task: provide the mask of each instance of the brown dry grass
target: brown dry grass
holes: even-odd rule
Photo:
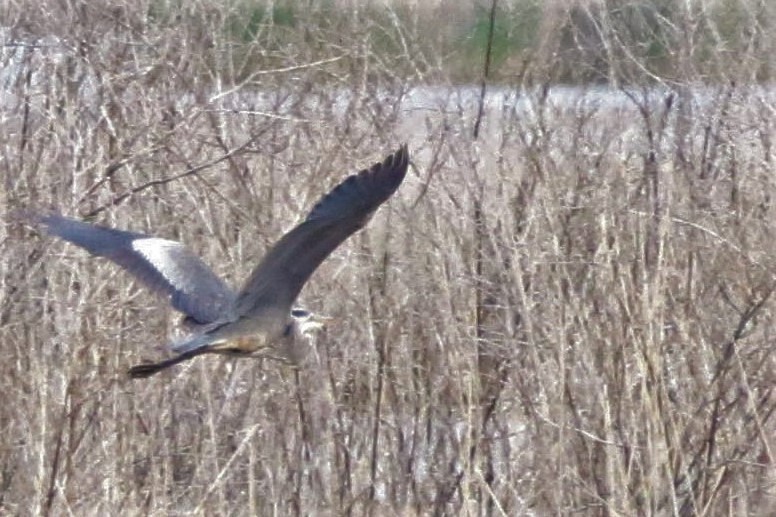
[[[174,23],[149,23],[147,6],[45,3],[11,4],[4,13],[21,47],[5,47],[6,74],[0,125],[3,177],[0,276],[0,392],[0,508],[4,514],[153,515],[421,514],[768,515],[774,502],[774,349],[776,265],[773,93],[741,82],[705,88],[689,68],[685,82],[628,91],[505,89],[492,93],[479,138],[472,137],[477,97],[442,84],[429,88],[412,86],[428,75],[445,75],[416,43],[424,28],[384,27],[400,49],[390,56],[373,53],[357,12],[336,34],[310,31],[308,45],[274,49],[268,58],[259,43],[238,47],[218,38],[226,12],[207,2],[192,3]],[[160,357],[176,316],[114,266],[47,237],[10,217],[15,209],[52,207],[106,224],[181,239],[235,285],[245,278],[265,249],[346,174],[379,159],[406,139],[413,153],[413,166],[401,190],[368,226],[326,261],[301,295],[306,307],[336,319],[315,342],[316,358],[299,373],[270,362],[203,358],[144,382],[129,381],[124,370],[144,357]],[[553,27],[520,81],[540,83],[552,77]],[[729,62],[731,73],[744,78],[765,59],[752,47],[749,58]],[[238,67],[262,57],[284,71],[256,74]]]

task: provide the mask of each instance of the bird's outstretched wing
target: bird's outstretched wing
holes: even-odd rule
[[[348,237],[366,224],[376,209],[395,192],[405,177],[409,162],[409,154],[406,144],[382,162],[349,177],[318,201],[304,222],[283,236],[267,254],[252,274],[238,295],[236,310],[237,316],[246,316],[255,311],[270,308],[287,313],[305,283],[325,258]]]
[[[172,306],[201,324],[211,323],[222,318],[231,311],[235,298],[234,292],[198,257],[178,242],[94,225],[58,215],[52,214],[35,217],[37,221],[45,226],[48,232],[83,248],[95,255],[105,257],[124,268],[155,292],[170,296]]]

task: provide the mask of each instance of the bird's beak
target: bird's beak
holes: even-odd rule
[[[333,320],[333,318],[316,314],[312,314],[307,318],[299,323],[301,332],[303,334],[325,330],[329,322]]]
[[[328,323],[334,320],[334,318],[317,314],[313,314],[306,323],[309,325],[309,329],[314,330],[325,330]]]

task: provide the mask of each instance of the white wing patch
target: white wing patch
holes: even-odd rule
[[[184,246],[177,242],[160,238],[149,237],[134,240],[131,244],[133,250],[141,255],[172,285],[178,289],[185,292],[189,291],[192,286],[186,285],[193,271],[186,271],[180,268],[186,264],[181,264],[175,258],[176,253],[185,252]]]

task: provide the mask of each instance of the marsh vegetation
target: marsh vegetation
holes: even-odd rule
[[[479,99],[485,47],[478,42],[489,6],[377,4],[223,2],[63,2],[13,0],[0,9],[3,35],[0,112],[0,211],[0,393],[0,514],[395,515],[768,515],[775,505],[774,442],[776,216],[774,150],[776,97],[768,82],[774,57],[774,5],[756,0],[679,2],[588,2],[503,2],[491,40],[493,86]],[[160,358],[178,317],[113,265],[45,236],[13,215],[24,209],[44,209],[186,242],[234,286],[242,282],[269,245],[302,218],[315,200],[345,176],[382,158],[406,140],[414,158],[404,185],[373,221],[325,262],[302,293],[303,306],[334,319],[315,341],[312,360],[297,370],[270,361],[201,359],[141,383],[127,379],[126,368],[145,358]]]

